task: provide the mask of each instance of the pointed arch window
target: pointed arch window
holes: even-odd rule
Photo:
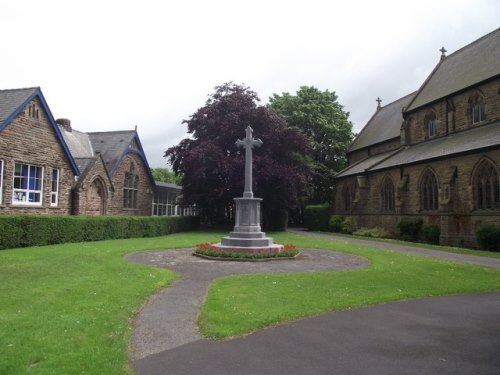
[[[485,118],[484,100],[482,96],[480,95],[476,95],[471,101],[471,105],[470,109],[471,113],[471,120],[472,124],[475,124],[484,120]]]
[[[438,186],[436,177],[432,171],[428,170],[424,175],[422,179],[421,188],[421,192],[422,206],[424,210],[429,211],[434,211],[438,209]]]
[[[126,208],[137,209],[137,201],[139,181],[139,176],[135,172],[135,168],[133,164],[131,164],[129,171],[125,173],[124,179],[123,198],[123,207]]]
[[[382,183],[381,194],[382,211],[393,212],[395,208],[395,194],[394,185],[390,177],[385,177]]]
[[[495,166],[489,160],[483,160],[476,169],[473,181],[473,191],[475,196],[474,198],[476,209],[489,210],[496,210],[500,209],[500,183],[499,174]]]
[[[426,136],[427,138],[431,138],[437,135],[437,120],[436,116],[434,112],[429,112],[426,116],[424,122],[425,122],[426,132]]]

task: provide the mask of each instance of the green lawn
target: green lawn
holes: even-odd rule
[[[426,296],[497,290],[500,290],[500,270],[484,267],[467,265],[420,256],[349,244],[323,239],[291,234],[275,234],[274,238],[276,242],[294,243],[303,247],[328,249],[360,255],[370,259],[371,265],[365,268],[338,272],[326,272],[291,274],[278,273],[263,275],[237,275],[218,279],[210,287],[208,297],[199,318],[200,329],[206,336],[219,338],[243,334],[254,330],[281,322],[323,313],[327,311],[345,309],[389,301]]]
[[[0,374],[23,374],[27,373],[46,374],[118,374],[129,373],[127,354],[131,333],[131,319],[150,294],[177,277],[173,272],[130,263],[122,259],[125,253],[142,249],[188,247],[206,240],[216,241],[217,237],[203,233],[181,233],[163,237],[139,239],[115,240],[0,251]]]
[[[192,247],[198,243],[219,240],[223,233],[205,232],[190,232],[155,238],[118,240],[7,250],[0,251],[0,374],[77,374],[118,374],[129,373],[127,353],[131,334],[131,320],[148,296],[177,277],[173,272],[127,262],[122,257],[128,252],[145,249]],[[299,246],[332,249],[363,255],[371,260],[371,266],[354,271],[291,274],[267,274],[229,277],[218,279],[212,287],[200,320],[206,335],[221,337],[250,331],[278,322],[330,310],[418,296],[500,289],[500,271],[481,267],[461,265],[419,257],[336,243],[332,241],[291,234],[273,234],[276,242],[293,243]]]

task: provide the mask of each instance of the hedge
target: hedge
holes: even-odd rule
[[[326,231],[329,229],[330,209],[329,204],[323,204],[321,205],[309,205],[305,207],[304,212],[304,224],[308,230],[319,231]]]
[[[173,217],[165,216],[161,217],[135,216],[59,216],[37,215],[0,215],[0,249],[15,248],[33,246],[41,246],[61,243],[95,241],[109,239],[148,237],[152,237],[190,230],[197,229],[199,225],[199,218],[194,216]]]

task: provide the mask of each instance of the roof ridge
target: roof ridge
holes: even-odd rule
[[[18,91],[35,90],[40,89],[40,86],[35,86],[31,87],[20,88],[8,89],[0,89],[0,92],[9,92]]]
[[[118,130],[114,131],[110,131],[94,132],[87,132],[87,134],[108,134],[115,133],[113,134],[120,133],[134,133],[137,131],[133,130]]]

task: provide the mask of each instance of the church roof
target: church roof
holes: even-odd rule
[[[374,166],[369,170],[377,170],[402,165],[406,165],[444,157],[448,157],[473,151],[492,147],[496,148],[500,147],[500,120],[493,123],[464,131],[452,134],[420,143],[404,149],[400,152],[380,163]]]
[[[400,129],[403,121],[402,110],[414,97],[416,93],[415,92],[408,95],[378,109],[352,143],[348,151],[351,152],[366,147],[396,138],[400,137]]]
[[[417,95],[409,105],[406,111],[411,111],[445,97],[451,94],[462,90],[494,77],[500,75],[500,27],[494,31],[484,36],[468,45],[445,57],[440,61],[434,70],[420,88]]]
[[[454,156],[477,150],[500,147],[500,120],[493,123],[466,130],[461,132],[451,134],[414,145],[410,147],[403,147],[395,151],[388,152],[369,157],[348,167],[336,175],[337,178],[361,174],[368,172],[405,165],[420,163],[435,159]]]

